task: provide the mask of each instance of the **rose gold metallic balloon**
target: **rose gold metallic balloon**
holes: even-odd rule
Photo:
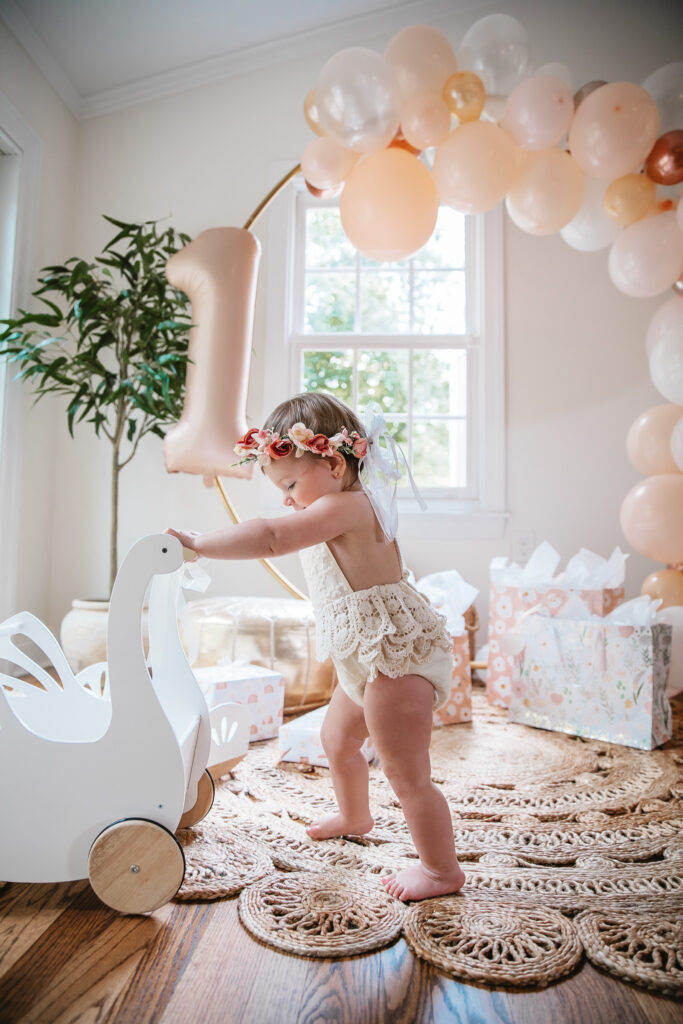
[[[317,198],[321,198],[325,199],[330,198],[334,198],[340,194],[343,188],[343,183],[333,188],[320,189],[313,186],[306,180],[305,181],[306,186],[310,194]]]
[[[595,90],[607,84],[604,80],[594,80],[585,84],[577,90],[573,97],[575,110],[577,109],[583,100]]]
[[[653,181],[663,185],[670,186],[675,185],[683,181],[683,130],[672,130],[661,135],[655,143],[645,162],[645,172]]]
[[[304,101],[303,110],[305,118],[309,126],[317,136],[321,136],[325,134],[323,129],[320,123],[318,110],[316,102],[315,89],[312,89],[307,95]]]
[[[463,123],[477,120],[483,110],[486,98],[485,88],[481,79],[473,71],[459,71],[449,77],[443,89],[443,98],[451,113],[457,117],[459,121]]]
[[[648,576],[642,584],[641,594],[649,596],[654,599],[662,599],[661,608],[683,605],[683,571],[672,569],[657,570]]]
[[[607,188],[604,197],[604,204],[605,212],[616,222],[627,226],[653,212],[656,204],[656,187],[653,181],[646,175],[637,173],[630,173],[614,180]]]

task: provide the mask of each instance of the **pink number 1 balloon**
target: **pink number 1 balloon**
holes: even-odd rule
[[[167,262],[167,280],[191,299],[193,325],[190,334],[185,403],[181,420],[165,435],[164,446],[167,471],[201,474],[209,478],[218,475],[238,477],[251,477],[251,465],[235,466],[234,444],[247,431],[246,410],[254,308],[260,245],[256,238],[244,229],[228,227],[206,230]]]

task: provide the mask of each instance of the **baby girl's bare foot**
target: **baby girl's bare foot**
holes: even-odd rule
[[[322,818],[315,822],[306,829],[309,836],[314,839],[325,839],[347,835],[363,835],[372,830],[375,821],[369,815],[365,820],[351,821],[339,813]]]
[[[454,871],[446,874],[438,874],[430,872],[420,864],[419,866],[407,868],[395,874],[388,875],[381,880],[389,894],[405,902],[421,900],[427,898],[456,893],[461,889],[465,881],[465,875],[459,865]]]

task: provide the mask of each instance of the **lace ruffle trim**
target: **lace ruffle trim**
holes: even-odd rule
[[[393,678],[407,674],[411,663],[425,663],[435,647],[447,652],[452,651],[452,641],[446,630],[445,618],[436,612],[410,584],[402,581],[396,584],[380,585],[365,591],[353,592],[329,603],[318,611],[316,622],[316,652],[318,660],[323,661],[330,655],[342,660],[355,653],[360,663],[368,667],[370,680],[380,673]]]

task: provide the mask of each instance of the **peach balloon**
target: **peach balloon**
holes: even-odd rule
[[[503,129],[489,122],[475,121],[458,126],[437,149],[434,160],[433,173],[437,189],[442,202],[464,213],[479,213],[491,209],[501,201],[513,183],[518,172],[519,149]]]
[[[395,261],[403,259],[418,251],[429,239],[435,227],[439,202],[434,182],[428,170],[419,159],[402,149],[388,148],[372,154],[359,162],[350,174],[340,199],[340,213],[343,230],[353,245],[368,258],[378,261]]]
[[[305,148],[302,155],[301,164],[302,172],[307,182],[317,189],[325,190],[337,187],[346,179],[359,158],[359,154],[341,145],[331,137],[323,136],[311,141]]]
[[[659,115],[655,101],[641,86],[628,82],[615,82],[599,87],[585,97],[576,110],[569,132],[569,148],[585,174],[600,178],[616,178],[636,170],[644,161],[656,141],[659,125]]]
[[[658,341],[669,334],[678,339],[679,343],[683,348],[683,296],[674,294],[656,311],[648,327],[646,338],[646,351],[649,358]]]
[[[571,155],[557,147],[530,153],[519,176],[509,191],[506,200],[506,208],[512,220],[523,230],[531,234],[542,235],[558,231],[573,220],[581,207],[584,190],[583,174]]]
[[[678,278],[683,268],[683,234],[678,227],[675,212],[668,212],[642,219],[627,227],[615,241],[610,250],[608,261],[610,277],[617,288],[626,294],[636,297],[651,297],[666,291]]]
[[[661,609],[673,606],[683,606],[683,571],[666,569],[656,571],[648,576],[643,583],[641,590],[641,594],[649,596],[654,599],[662,599]]]
[[[683,477],[682,473],[651,476],[637,484],[627,495],[622,505],[620,519],[623,532],[632,547],[642,555],[662,563],[677,563],[683,560]]]
[[[166,274],[171,284],[189,296],[191,302],[193,326],[190,331],[185,404],[180,422],[164,436],[164,450],[167,471],[201,474],[209,478],[215,475],[251,477],[252,464],[237,466],[233,447],[247,429],[246,404],[252,341],[253,316],[260,251],[259,241],[245,229],[227,227],[206,230],[167,261]]]
[[[445,82],[457,69],[456,57],[450,42],[440,31],[425,25],[413,25],[400,30],[390,41],[385,50],[384,58],[393,70],[402,96],[404,100],[426,92],[440,96]]]
[[[485,88],[479,76],[471,71],[458,71],[449,77],[443,89],[443,98],[449,110],[462,123],[473,121],[478,119],[483,110],[486,98]]]
[[[315,88],[309,92],[305,98],[303,106],[304,116],[309,126],[316,135],[320,136],[324,134],[324,130],[320,123],[319,115],[315,97]]]
[[[423,93],[404,101],[401,112],[401,131],[406,141],[416,149],[420,150],[439,145],[448,135],[451,125],[451,115],[446,103],[438,95]]]
[[[675,473],[679,471],[671,451],[671,442],[672,432],[676,424],[683,415],[683,407],[672,403],[667,403],[650,408],[638,416],[628,431],[626,443],[628,457],[635,468],[645,476],[669,473]]]
[[[641,173],[631,173],[621,177],[610,183],[605,192],[604,201],[605,212],[617,223],[627,226],[639,220],[653,212],[656,204],[656,186],[650,178]]]
[[[683,407],[679,407],[681,410],[681,417],[674,426],[671,434],[670,447],[671,452],[675,465],[680,472],[683,472]]]
[[[542,150],[555,145],[567,133],[574,111],[572,95],[567,85],[559,79],[548,76],[534,75],[518,84],[507,99],[502,125],[520,147],[529,150]]]

